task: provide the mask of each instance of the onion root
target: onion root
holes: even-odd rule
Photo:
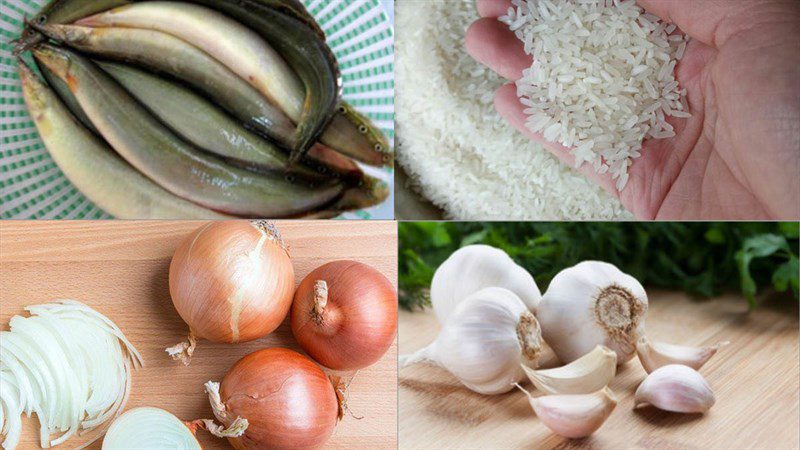
[[[197,344],[197,340],[194,332],[190,330],[186,341],[181,342],[173,346],[166,348],[165,350],[172,358],[174,360],[180,361],[183,365],[188,366]]]
[[[316,280],[314,288],[314,306],[312,312],[312,318],[317,325],[321,325],[323,321],[324,313],[328,298],[328,288],[327,283],[323,280]]]

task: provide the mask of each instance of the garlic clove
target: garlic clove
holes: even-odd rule
[[[549,394],[587,394],[595,392],[608,385],[616,373],[617,360],[615,352],[604,346],[598,345],[594,350],[569,364],[557,368],[542,370],[534,370],[522,364],[522,368],[533,384],[539,389]]]
[[[574,395],[553,395],[534,397],[525,391],[529,398],[530,403],[538,418],[555,433],[561,436],[569,438],[580,438],[585,437],[593,433],[602,426],[616,406],[617,400],[614,394],[607,386],[595,393]]]
[[[650,342],[646,337],[642,337],[637,343],[637,350],[638,356],[645,370],[650,373],[659,368],[671,364],[681,364],[692,368],[698,370],[722,347],[728,345],[729,341],[721,342],[716,345],[698,348],[694,347],[683,346],[654,342]]]
[[[710,409],[715,402],[715,396],[705,379],[694,369],[684,365],[673,364],[661,367],[652,372],[639,386],[635,394],[635,408],[647,405],[651,405],[666,411],[685,413],[703,413]]]

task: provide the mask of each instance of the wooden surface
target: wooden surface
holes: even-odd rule
[[[592,437],[571,441],[552,434],[534,415],[524,394],[517,390],[499,396],[483,396],[467,390],[443,369],[419,365],[405,368],[399,372],[400,421],[399,430],[400,448],[512,448],[683,449],[798,448],[798,402],[800,378],[798,367],[798,308],[795,300],[776,299],[748,314],[745,300],[733,295],[719,299],[692,301],[678,293],[650,292],[650,310],[645,321],[650,339],[686,345],[701,345],[730,340],[731,344],[723,349],[700,370],[716,394],[716,405],[705,415],[667,413],[651,407],[633,411],[633,393],[646,374],[636,358],[622,366],[610,386],[621,400],[606,423]],[[401,355],[421,348],[433,340],[439,327],[432,311],[411,313],[401,310],[399,321],[399,347]]]
[[[183,238],[204,222],[160,222],[128,221],[88,222],[43,221],[33,222],[3,221],[0,225],[0,317],[4,331],[11,316],[23,313],[23,306],[64,298],[80,300],[103,313],[117,323],[145,358],[145,368],[136,372],[128,408],[147,405],[166,409],[183,419],[210,418],[212,414],[203,390],[203,382],[221,379],[229,367],[242,356],[261,348],[277,346],[299,349],[286,322],[272,334],[257,341],[236,345],[213,344],[202,340],[189,367],[185,367],[169,358],[163,349],[184,339],[187,329],[171,305],[168,289],[168,268],[172,254]],[[353,259],[372,265],[395,283],[397,278],[397,251],[396,224],[392,222],[278,221],[277,225],[290,249],[298,283],[309,272],[323,263],[338,259]],[[349,405],[356,415],[365,416],[361,421],[347,416],[341,421],[328,444],[328,448],[396,448],[397,420],[396,343],[378,363],[358,373],[350,388]],[[20,449],[39,448],[35,420],[27,420]],[[200,440],[205,449],[230,448],[227,443],[200,432]],[[57,448],[75,448],[80,440],[76,438]],[[90,448],[101,448],[98,442]]]

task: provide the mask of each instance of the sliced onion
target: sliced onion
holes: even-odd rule
[[[127,450],[131,449],[144,450],[159,450],[163,449],[178,450],[201,449],[192,429],[172,414],[162,409],[150,407],[139,407],[126,412],[116,419],[109,428],[103,441],[102,450]]]
[[[9,321],[10,331],[3,331],[0,344],[0,434],[6,436],[2,446],[7,450],[15,448],[19,441],[21,430],[20,414],[37,414],[40,425],[40,445],[44,448],[61,444],[76,434],[90,431],[119,415],[126,403],[129,395],[132,366],[139,367],[143,364],[140,355],[116,325],[103,315],[83,304],[72,300],[62,300],[51,303],[26,307],[31,317],[15,316]]]
[[[2,428],[0,431],[6,437],[2,444],[5,449],[15,448],[19,441],[21,433],[21,422],[22,406],[19,401],[20,395],[19,389],[15,386],[13,376],[10,372],[0,369],[0,408],[3,412]]]

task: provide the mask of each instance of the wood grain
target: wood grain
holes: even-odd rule
[[[771,301],[748,313],[746,301],[734,295],[703,301],[694,301],[679,293],[651,292],[647,322],[648,335],[653,340],[689,345],[706,345],[726,340],[732,341],[700,370],[715,391],[717,403],[707,414],[674,414],[651,408],[633,410],[633,393],[646,374],[637,359],[622,365],[610,386],[620,399],[618,406],[600,430],[588,438],[571,441],[552,434],[534,415],[524,394],[517,390],[499,396],[484,396],[469,391],[442,368],[420,365],[405,368],[399,373],[400,421],[399,430],[400,448],[512,448],[683,449],[798,448],[800,441],[798,433],[800,385],[797,302],[783,298]],[[401,312],[399,322],[400,354],[410,353],[431,342],[440,328],[432,312]]]
[[[187,328],[172,307],[168,290],[168,269],[172,254],[183,238],[205,222],[129,221],[70,222],[62,221],[2,221],[0,226],[0,319],[4,330],[11,316],[23,313],[23,306],[64,298],[80,300],[103,313],[117,323],[143,355],[146,367],[134,374],[132,395],[127,408],[147,405],[165,408],[184,420],[213,417],[202,389],[204,381],[221,379],[232,364],[244,355],[261,348],[277,346],[299,349],[286,322],[273,333],[257,341],[236,345],[213,344],[202,340],[190,366],[185,367],[171,360],[163,349],[184,339]],[[397,285],[397,230],[395,222],[278,221],[277,225],[290,249],[298,284],[308,272],[326,262],[339,259],[353,259],[372,265]],[[359,372],[350,389],[349,406],[362,420],[346,416],[338,426],[327,448],[397,448],[397,410],[396,342],[378,363]],[[26,421],[21,449],[39,449],[36,419]],[[200,432],[200,439],[205,449],[230,448],[227,443]],[[80,441],[73,438],[62,448],[74,448]],[[97,442],[90,448],[100,449]]]

